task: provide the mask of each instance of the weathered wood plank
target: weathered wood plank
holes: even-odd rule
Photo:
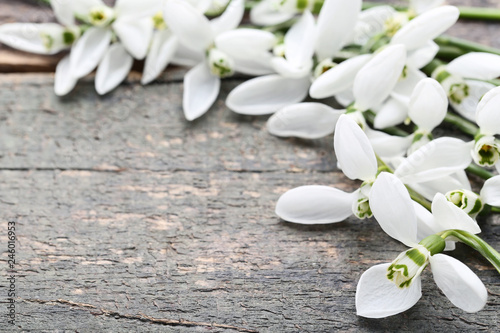
[[[220,98],[206,116],[192,123],[184,121],[181,106],[183,68],[168,70],[158,84],[141,87],[134,75],[114,92],[103,97],[95,93],[91,77],[79,84],[74,92],[65,98],[56,98],[52,93],[53,74],[0,74],[0,248],[6,247],[6,221],[18,221],[17,325],[19,331],[117,331],[228,332],[251,330],[262,332],[407,331],[497,331],[499,307],[500,279],[488,262],[461,246],[451,254],[466,263],[484,282],[490,293],[487,308],[476,314],[467,314],[451,305],[435,285],[429,272],[423,274],[423,300],[404,314],[381,320],[368,320],[355,316],[354,296],[357,281],[362,272],[374,264],[393,260],[405,247],[384,234],[373,219],[362,221],[350,218],[346,222],[323,226],[299,226],[280,221],[273,213],[276,200],[287,189],[306,184],[334,185],[346,191],[353,191],[359,184],[344,178],[337,168],[330,137],[310,142],[274,138],[265,131],[265,118],[238,116],[226,109],[222,101],[241,79],[224,80]],[[500,216],[479,219],[485,240],[500,249]],[[2,280],[6,256],[1,256]],[[12,328],[1,322],[0,331]],[[497,35],[489,35],[489,43]]]

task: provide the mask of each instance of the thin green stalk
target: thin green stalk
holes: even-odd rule
[[[500,274],[500,253],[499,253],[487,243],[479,237],[468,232],[461,230],[448,230],[439,234],[444,240],[448,237],[453,237],[457,239],[461,242],[471,247],[477,251],[491,263]]]
[[[490,211],[494,213],[500,213],[500,207],[491,206],[491,210]]]
[[[473,163],[466,168],[466,171],[479,177],[485,180],[486,180],[493,177],[495,175],[494,174],[483,168]]]
[[[500,50],[492,47],[487,46],[477,43],[458,38],[447,36],[439,36],[434,41],[440,46],[452,46],[457,47],[463,50],[471,52],[483,52],[495,54],[500,55]]]
[[[436,56],[438,58],[442,60],[449,61],[451,61],[467,53],[467,51],[465,51],[459,48],[454,46],[449,46],[443,45],[439,47],[439,50]]]
[[[444,121],[453,125],[457,127],[460,131],[473,137],[477,134],[479,130],[478,126],[471,122],[455,114],[448,112],[446,116],[445,117]]]
[[[468,7],[458,7],[460,11],[460,18],[464,19],[479,20],[500,20],[500,9],[494,8],[490,8]]]

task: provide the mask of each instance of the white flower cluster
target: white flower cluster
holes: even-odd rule
[[[98,94],[105,94],[119,85],[127,76],[135,59],[144,60],[143,85],[155,80],[168,64],[191,66],[184,78],[183,108],[186,119],[194,120],[207,112],[218,96],[222,79],[237,73],[254,76],[231,91],[226,100],[227,107],[237,113],[249,115],[271,115],[266,127],[272,135],[317,139],[334,133],[334,148],[339,167],[348,178],[361,181],[359,189],[351,193],[325,186],[304,186],[285,192],[276,204],[276,214],[287,221],[305,224],[337,223],[352,215],[361,219],[374,216],[387,234],[410,247],[391,263],[374,266],[363,274],[358,284],[356,304],[359,316],[379,318],[405,311],[416,303],[421,296],[420,275],[429,263],[436,283],[453,304],[469,312],[480,311],[486,304],[487,290],[474,273],[462,263],[439,252],[454,249],[456,240],[483,250],[486,246],[476,235],[481,231],[474,218],[487,206],[500,207],[500,176],[488,176],[480,193],[473,193],[465,169],[495,168],[500,172],[500,89],[493,80],[500,75],[500,55],[479,52],[466,53],[447,64],[436,59],[440,46],[433,41],[457,21],[460,10],[439,0],[411,0],[407,11],[397,11],[389,6],[380,6],[362,11],[362,0],[262,0],[249,12],[253,26],[240,28],[245,10],[244,0],[118,0],[112,9],[99,0],[52,0],[51,5],[60,24],[6,24],[0,27],[0,42],[15,48],[34,53],[53,54],[65,49],[70,50],[57,66],[55,78],[56,95],[69,94],[79,79],[96,69],[95,86]],[[468,142],[452,137],[433,138],[433,132],[446,118],[449,105],[465,119],[460,120],[474,137]],[[314,99],[333,97],[344,107],[337,110],[323,102],[301,102],[308,96]],[[386,132],[401,133],[400,124],[414,125],[414,132],[396,136]],[[492,250],[486,257],[500,268],[500,255]]]

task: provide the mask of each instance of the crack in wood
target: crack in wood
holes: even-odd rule
[[[23,301],[29,303],[33,303],[55,305],[59,304],[81,309],[88,309],[90,314],[97,316],[108,316],[118,318],[133,320],[138,320],[155,324],[174,326],[185,326],[192,327],[196,326],[203,327],[219,328],[235,330],[240,332],[257,333],[259,332],[255,330],[230,325],[205,322],[197,322],[180,319],[178,320],[173,319],[155,318],[142,313],[136,314],[123,314],[116,311],[100,308],[94,305],[85,303],[80,303],[62,299],[52,300],[30,299],[20,299]]]

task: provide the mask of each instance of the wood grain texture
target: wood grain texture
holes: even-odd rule
[[[172,68],[156,83],[143,88],[134,76],[112,93],[99,98],[94,90],[92,76],[80,82],[74,92],[64,98],[53,96],[53,74],[0,74],[0,250],[5,251],[7,220],[17,221],[19,240],[17,244],[18,267],[17,329],[21,331],[136,332],[360,332],[497,331],[500,307],[500,280],[498,274],[484,259],[460,245],[452,255],[466,263],[484,282],[489,292],[488,304],[482,312],[469,314],[455,308],[437,288],[428,269],[423,274],[423,297],[416,306],[400,315],[380,320],[369,320],[356,316],[354,302],[356,285],[360,275],[372,265],[393,260],[405,247],[384,234],[373,219],[361,221],[351,218],[339,224],[320,226],[300,226],[281,221],[274,214],[274,204],[280,195],[293,187],[309,184],[333,185],[346,191],[353,191],[360,184],[345,178],[336,166],[331,137],[310,141],[276,138],[266,133],[264,117],[245,117],[234,114],[224,106],[225,96],[242,80],[236,79],[223,80],[220,97],[207,115],[192,123],[184,120],[181,108],[183,68]],[[480,218],[484,239],[500,249],[500,217]],[[0,302],[5,302],[4,282],[0,282]],[[0,262],[3,279],[6,256],[4,251]],[[12,329],[1,321],[0,332]],[[494,36],[486,35],[489,43]]]

